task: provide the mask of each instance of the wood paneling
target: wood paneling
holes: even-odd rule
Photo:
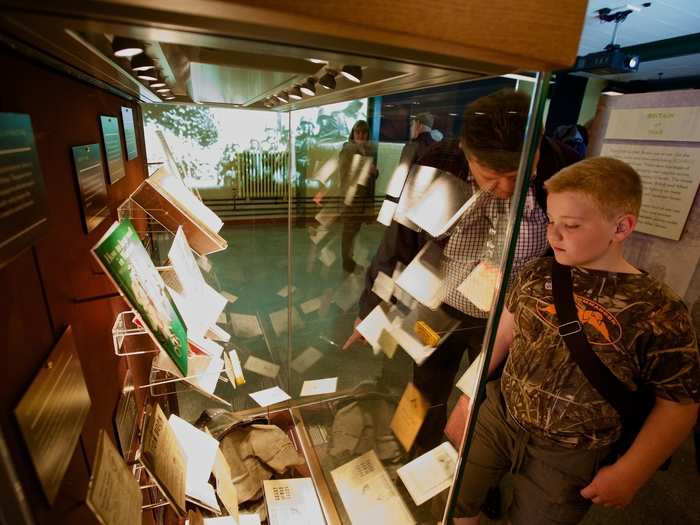
[[[0,90],[0,111],[27,113],[31,118],[49,203],[49,230],[36,244],[0,270],[0,285],[4,297],[0,304],[0,333],[4,363],[2,386],[0,390],[0,421],[20,479],[39,524],[76,523],[89,525],[96,523],[83,503],[99,430],[103,427],[114,440],[113,417],[127,365],[126,360],[115,356],[112,346],[111,330],[116,314],[125,307],[121,297],[93,300],[89,298],[117,292],[112,284],[91,260],[90,249],[116,218],[116,208],[145,178],[145,146],[143,140],[140,109],[137,104],[42,66],[3,48],[0,52],[0,69],[13,72],[13,82],[4,82]],[[92,407],[55,504],[50,508],[45,500],[13,416],[14,408],[66,325],[72,325],[78,353],[92,401]],[[101,142],[99,115],[121,116],[121,105],[133,108],[140,156],[128,162],[124,153],[126,176],[108,189],[112,216],[88,235],[82,230],[78,192],[71,155],[71,146]],[[135,377],[145,377],[147,359],[134,359],[131,364],[138,369]]]

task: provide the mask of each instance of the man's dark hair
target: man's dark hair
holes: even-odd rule
[[[469,104],[465,110],[461,136],[462,143],[466,151],[468,158],[475,158],[479,163],[498,172],[510,172],[518,168],[528,115],[529,105],[529,97],[524,93],[511,90],[503,90],[480,98]]]

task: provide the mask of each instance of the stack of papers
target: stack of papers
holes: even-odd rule
[[[397,472],[417,506],[420,505],[449,487],[452,483],[456,468],[458,453],[449,442],[445,442],[440,445],[398,469]]]
[[[327,525],[311,478],[297,478],[293,479],[263,480],[265,499],[267,505],[269,525]]]

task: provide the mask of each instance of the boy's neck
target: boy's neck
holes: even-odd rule
[[[579,266],[586,269],[618,273],[641,274],[641,272],[626,260],[622,254],[621,246],[619,245],[610,249],[606,255],[594,261],[580,265]]]

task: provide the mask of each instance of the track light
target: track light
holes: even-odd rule
[[[289,98],[286,92],[284,91],[274,95],[280,102],[287,103],[289,102]]]
[[[309,77],[305,83],[300,86],[300,89],[302,93],[308,96],[314,96],[316,93],[315,84],[315,80],[313,77]]]
[[[153,61],[149,56],[143,53],[133,57],[131,61],[131,67],[133,71],[147,71],[155,69],[155,65]]]
[[[158,74],[159,78],[149,84],[149,87],[154,88],[159,88],[166,87],[167,85]]]
[[[156,73],[154,69],[153,71],[140,71],[136,72],[136,75],[139,79],[151,82],[154,82],[158,80],[157,71]]]
[[[357,83],[361,82],[362,76],[362,69],[360,66],[352,65],[345,65],[340,72],[340,74],[349,80]]]
[[[324,88],[331,90],[336,88],[335,72],[330,70],[326,70],[328,71],[320,78],[319,83]]]
[[[113,53],[119,57],[130,57],[144,53],[144,46],[139,42],[130,38],[115,36],[112,42]]]
[[[294,100],[298,100],[302,99],[302,94],[299,86],[295,85],[288,93],[289,97],[289,99]]]

